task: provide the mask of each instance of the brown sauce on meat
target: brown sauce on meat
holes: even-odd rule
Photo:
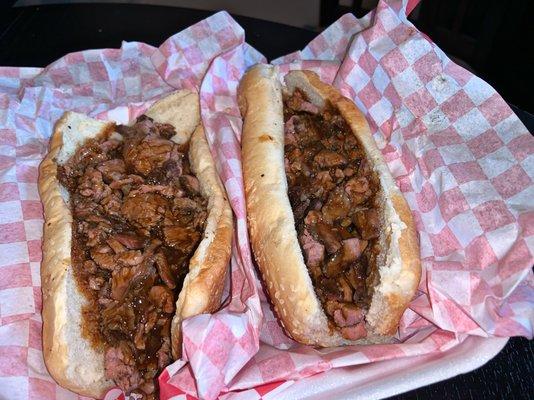
[[[175,311],[175,303],[189,265],[189,260],[201,239],[207,215],[207,202],[200,193],[199,182],[190,170],[187,145],[178,145],[169,139],[176,133],[171,125],[154,123],[150,118],[142,116],[133,126],[116,126],[120,138],[111,135],[87,141],[63,166],[58,167],[58,180],[69,190],[73,224],[71,256],[74,275],[78,286],[87,299],[89,304],[83,309],[83,335],[104,352],[106,376],[127,393],[138,393],[148,400],[157,398],[157,384],[155,379],[161,370],[172,361],[171,355],[170,328]]]
[[[376,256],[379,252],[378,241],[380,226],[377,198],[379,187],[378,178],[368,165],[363,148],[337,109],[328,103],[322,111],[308,101],[303,93],[297,90],[292,95],[284,97],[285,147],[285,167],[288,184],[288,193],[293,212],[300,245],[316,292],[331,323],[347,339],[355,340],[366,336],[365,317],[372,295],[373,289],[379,278],[376,268]]]

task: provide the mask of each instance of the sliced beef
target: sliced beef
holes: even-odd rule
[[[321,168],[325,168],[340,167],[346,165],[347,161],[345,157],[341,154],[336,152],[324,149],[317,153],[314,158],[314,162]]]
[[[71,253],[75,278],[80,289],[87,294],[88,305],[83,310],[83,324],[89,340],[104,348],[106,376],[127,393],[133,392],[149,399],[157,398],[155,379],[163,368],[171,362],[170,328],[175,309],[176,298],[188,266],[188,260],[201,239],[207,214],[207,202],[202,196],[199,182],[192,172],[188,157],[188,145],[179,145],[169,140],[176,133],[171,125],[154,123],[149,117],[141,117],[133,126],[116,126],[117,132],[109,136],[87,141],[64,166],[59,166],[57,176],[62,185],[69,191],[73,218],[73,236]]]
[[[93,167],[110,158],[107,152],[103,152],[99,146],[98,141],[94,139],[90,139],[83,146],[78,149],[68,162],[58,168],[58,178],[63,185],[71,192],[75,191],[79,184],[78,180],[84,175],[86,168]]]
[[[380,232],[379,207],[377,200],[378,180],[365,158],[366,154],[360,143],[339,111],[327,103],[322,111],[308,101],[306,95],[296,89],[293,94],[284,98],[285,168],[288,186],[288,195],[292,209],[300,245],[316,292],[332,322],[345,338],[355,340],[365,336],[365,313],[369,304],[370,289],[379,282],[374,253],[378,247],[376,242]]]
[[[304,101],[300,104],[299,111],[302,111],[307,112],[312,114],[316,114],[319,112],[319,108],[315,105],[309,102],[305,101]]]
[[[345,269],[345,264],[343,260],[342,252],[338,251],[330,257],[324,265],[324,274],[325,276],[333,278],[341,274]]]
[[[108,153],[112,153],[114,150],[118,149],[121,145],[121,140],[111,138],[107,140],[100,143],[99,142],[99,147],[104,154]]]
[[[179,225],[198,228],[203,227],[207,216],[206,207],[205,202],[184,197],[182,198],[174,198],[172,205],[172,214],[171,221],[176,221]]]
[[[294,95],[286,102],[287,106],[294,111],[301,111],[313,114],[317,114],[319,112],[319,108],[313,104],[305,100],[304,96],[300,92],[296,91]]]
[[[102,199],[101,202],[105,213],[111,216],[116,216],[116,217],[120,215],[121,204],[122,200],[122,193],[116,190],[112,192],[110,189]]]
[[[118,265],[115,259],[115,255],[110,253],[103,253],[96,250],[92,249],[90,253],[93,260],[100,268],[112,271],[116,269]]]
[[[178,191],[180,197],[183,193],[175,188],[171,186],[167,185],[148,185],[144,184],[137,187],[129,192],[129,196],[135,197],[135,196],[144,194],[149,193],[156,193],[169,198],[176,196]]]
[[[336,228],[324,222],[320,222],[315,225],[315,230],[319,238],[324,245],[328,253],[336,253],[341,247],[341,237],[339,233]]]
[[[167,161],[170,159],[170,154],[174,145],[171,141],[161,138],[158,136],[148,135],[140,142],[133,146],[125,146],[124,155],[124,160],[128,168],[132,168],[136,173],[145,176],[154,170],[162,166]]]
[[[119,334],[129,335],[129,333],[135,330],[135,310],[126,302],[120,302],[109,299],[107,299],[105,308],[101,312],[101,318],[102,334],[109,339],[109,342],[113,343],[115,337]]]
[[[154,193],[145,193],[134,196],[127,196],[122,205],[121,212],[124,216],[131,224],[144,232],[148,231],[162,222],[169,202],[161,195]]]
[[[174,311],[173,296],[172,292],[170,289],[163,286],[154,286],[150,289],[149,296],[150,299],[157,309],[161,310],[166,313],[170,314]]]
[[[105,279],[103,277],[97,276],[91,276],[88,281],[88,286],[93,290],[99,291],[104,283],[105,283]]]
[[[129,393],[140,385],[141,381],[140,375],[136,368],[133,352],[129,349],[128,345],[121,343],[121,346],[108,348],[105,354],[105,377],[114,381],[125,393]]]
[[[197,178],[192,175],[184,175],[180,176],[179,181],[181,185],[189,195],[193,196],[197,196],[200,192],[200,184]]]
[[[122,189],[127,186],[130,187],[133,185],[140,184],[144,182],[144,179],[138,175],[133,174],[129,174],[124,176],[119,179],[115,180],[110,183],[110,188],[115,189]]]
[[[334,320],[338,326],[343,327],[355,325],[362,321],[364,317],[364,313],[362,309],[357,306],[353,304],[347,303],[341,303],[341,308],[334,310]]]
[[[91,260],[87,260],[83,262],[83,269],[86,273],[91,274],[96,274],[98,270],[97,271],[97,266],[95,262]]]
[[[352,238],[343,240],[343,261],[346,263],[351,263],[356,261],[360,256],[365,249],[367,245],[367,241],[364,241],[357,238]]]
[[[107,239],[106,244],[116,253],[114,254],[119,254],[125,251],[126,250],[125,246],[113,237]]]
[[[176,284],[173,272],[171,270],[166,257],[163,252],[159,251],[154,257],[155,262],[160,276],[163,281],[168,288],[173,289],[176,287]]]
[[[364,338],[367,336],[367,331],[365,327],[365,323],[364,322],[360,322],[359,324],[351,326],[341,328],[341,334],[345,339],[350,340],[356,340]]]
[[[303,233],[300,237],[300,243],[303,249],[307,265],[312,268],[320,266],[324,258],[325,253],[325,249],[323,245],[318,241],[314,239],[312,235],[305,229]]]
[[[378,213],[376,209],[369,209],[356,212],[353,217],[354,224],[355,224],[363,240],[367,240],[374,239],[378,237],[380,233],[380,222]]]
[[[313,188],[315,188],[314,192],[316,196],[320,197],[322,195],[326,198],[329,192],[336,187],[336,186],[329,171],[320,171],[316,173],[316,176]]]
[[[121,159],[112,159],[103,162],[98,165],[97,170],[101,172],[104,180],[108,184],[114,181],[120,180],[125,173],[126,172],[125,167],[125,162]]]
[[[342,295],[342,300],[345,302],[351,302],[353,299],[353,291],[350,285],[346,279],[343,275],[339,275],[337,278],[338,287],[340,288]]]
[[[307,214],[304,220],[304,223],[308,226],[312,226],[316,224],[321,221],[322,221],[322,213],[315,209],[311,209]]]
[[[337,280],[333,278],[322,278],[318,282],[317,288],[319,288],[321,297],[325,300],[343,301],[343,291],[339,284]]]
[[[351,204],[350,200],[348,196],[343,189],[339,188],[335,188],[329,195],[326,204],[322,208],[322,214],[324,221],[330,224],[349,215],[351,208]]]
[[[190,227],[186,227],[179,225],[173,225],[171,226],[167,226],[163,228],[163,233],[166,245],[172,248],[180,249],[184,254],[190,254],[191,252],[196,246],[202,235],[195,229]]]
[[[114,239],[129,249],[142,249],[146,242],[146,238],[137,235],[133,233],[119,233],[114,235]]]
[[[171,355],[171,348],[170,339],[169,337],[165,337],[162,344],[161,348],[159,349],[157,353],[158,363],[158,367],[161,369],[165,368],[166,366],[170,364],[172,360]]]
[[[140,264],[144,259],[144,257],[142,253],[138,250],[125,250],[116,256],[116,259],[119,264],[126,266],[134,266]]]
[[[357,206],[366,202],[373,194],[372,190],[370,188],[369,180],[364,177],[356,177],[349,180],[345,185],[345,190],[349,197],[351,202],[352,206]]]
[[[136,270],[130,267],[122,267],[113,273],[112,278],[111,298],[120,302],[125,296],[136,275]]]
[[[347,281],[351,286],[354,291],[353,298],[353,302],[360,302],[364,297],[366,293],[366,274],[361,271],[361,266],[357,265],[349,267],[345,273],[345,277]]]
[[[284,142],[285,146],[296,146],[297,144],[297,140],[295,135],[296,129],[296,124],[298,124],[298,116],[293,116],[285,123],[284,128],[285,133]]]
[[[110,188],[103,182],[103,178],[101,172],[91,167],[87,171],[82,177],[79,182],[78,193],[85,197],[97,202],[105,196],[110,194],[111,192]]]
[[[187,162],[184,161],[184,154],[179,152],[179,146],[174,146],[172,150],[169,154],[169,159],[162,164],[161,167],[151,171],[147,176],[147,181],[154,184],[168,184],[172,180],[180,177],[184,171],[188,167]]]

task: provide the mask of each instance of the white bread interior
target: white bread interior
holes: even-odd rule
[[[56,124],[51,140],[49,153],[40,165],[39,182],[39,189],[44,208],[45,218],[43,237],[43,259],[41,265],[41,281],[43,296],[43,353],[46,366],[51,375],[60,385],[82,395],[99,398],[114,385],[104,377],[104,361],[102,352],[94,349],[88,340],[81,335],[82,309],[88,302],[76,286],[71,265],[72,216],[68,202],[68,191],[60,185],[57,179],[57,166],[64,164],[87,139],[105,134],[115,127],[113,123],[101,122],[73,112],[66,112]]]

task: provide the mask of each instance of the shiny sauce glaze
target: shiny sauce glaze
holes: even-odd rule
[[[366,337],[365,314],[368,309],[374,286],[378,285],[379,276],[376,266],[376,258],[379,251],[378,238],[381,226],[377,201],[380,181],[367,162],[363,148],[338,110],[328,102],[322,110],[306,100],[306,95],[296,89],[292,96],[284,96],[285,168],[288,184],[288,193],[295,220],[298,238],[316,293],[333,328],[338,329],[343,337],[349,340],[356,340]]]
[[[148,399],[157,399],[157,374],[171,362],[170,326],[175,312],[175,303],[189,265],[189,260],[201,239],[207,215],[207,200],[201,195],[199,182],[190,169],[187,145],[178,145],[169,139],[176,133],[171,125],[157,123],[142,115],[133,126],[117,126],[114,133],[107,134],[100,138],[88,140],[63,166],[58,167],[58,180],[70,193],[70,206],[73,217],[71,254],[73,271],[78,286],[89,302],[83,309],[83,335],[104,352],[106,377],[113,380],[125,393],[137,393]]]

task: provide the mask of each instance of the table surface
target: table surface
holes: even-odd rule
[[[14,8],[0,6],[0,66],[21,66],[42,67],[69,52],[97,48],[118,48],[122,41],[140,41],[157,46],[173,34],[208,16],[213,12],[170,7],[124,4],[69,4]],[[472,372],[393,397],[395,399],[480,399],[484,398],[513,399],[529,398],[534,392],[534,343],[523,338],[512,338],[500,354],[484,366]],[[245,29],[247,42],[263,53],[269,60],[301,48],[316,36],[315,32],[252,18],[235,16],[239,24]],[[530,131],[534,133],[534,116],[513,107]]]

